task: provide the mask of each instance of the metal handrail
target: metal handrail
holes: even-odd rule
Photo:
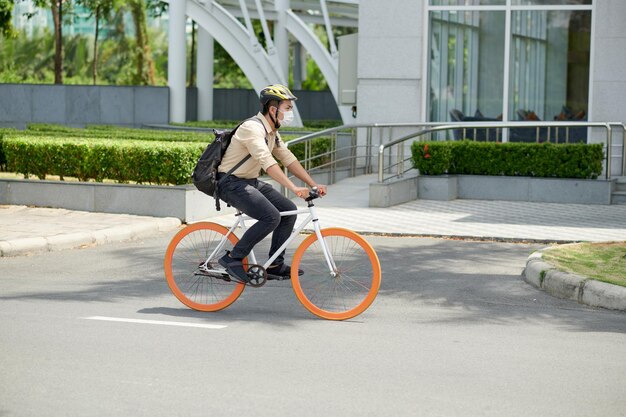
[[[463,137],[467,131],[474,131],[475,139],[477,129],[495,129],[497,141],[503,128],[507,134],[509,129],[516,128],[537,129],[536,139],[539,141],[540,128],[557,128],[555,138],[551,137],[552,129],[548,129],[546,140],[560,142],[559,128],[566,128],[564,141],[569,143],[569,128],[575,127],[596,128],[602,128],[606,130],[606,177],[610,179],[613,140],[612,135],[614,128],[622,129],[624,140],[622,150],[622,175],[626,175],[626,123],[616,122],[544,121],[518,121],[506,122],[494,121],[492,122],[473,122],[457,123],[435,122],[403,123],[375,123],[342,125],[307,134],[287,142],[287,147],[291,147],[301,143],[305,143],[305,157],[302,161],[305,168],[314,170],[329,169],[332,182],[336,176],[337,163],[352,159],[351,174],[355,175],[355,164],[358,158],[365,158],[365,165],[358,167],[364,169],[366,173],[372,173],[374,168],[373,161],[372,146],[374,139],[374,129],[379,129],[378,179],[381,183],[395,177],[401,177],[412,167],[405,171],[404,166],[412,157],[404,158],[404,146],[399,146],[408,140],[419,138],[433,133],[458,129],[463,131]],[[322,137],[331,137],[331,150],[322,154],[312,155],[312,141]],[[391,138],[394,128],[415,128],[420,130],[382,144],[383,136]],[[353,139],[351,145],[347,147],[337,148],[337,137],[343,132],[350,132]],[[393,155],[389,154],[389,164],[385,164],[385,151],[398,145],[397,162],[392,163]],[[355,139],[355,133],[357,129],[366,129],[366,143],[359,145]],[[313,168],[309,167],[312,160],[330,155],[330,161]],[[350,155],[337,159],[336,154],[340,151],[344,151],[351,148]],[[384,173],[396,167],[396,174],[385,178]],[[366,148],[365,154],[357,155],[357,148]],[[385,135],[385,129],[389,129],[388,136]],[[502,134],[503,140],[507,136]]]
[[[457,129],[479,129],[489,128],[504,129],[520,127],[525,128],[558,127],[600,127],[606,129],[606,134],[607,140],[606,145],[607,149],[606,156],[606,178],[609,179],[611,170],[612,126],[618,126],[624,128],[624,137],[626,140],[626,124],[618,122],[534,122],[521,121],[517,122],[474,122],[450,124],[451,123],[434,123],[426,124],[433,127],[427,128],[419,132],[407,135],[379,146],[378,180],[381,183],[396,176],[402,176],[403,172],[401,166],[397,175],[384,179],[384,153],[386,149],[412,139],[435,132]],[[626,167],[622,172],[626,174]]]
[[[620,128],[622,128],[623,133],[622,150],[622,165],[621,174],[622,176],[626,176],[626,123],[618,122],[608,122],[609,125],[614,125]]]

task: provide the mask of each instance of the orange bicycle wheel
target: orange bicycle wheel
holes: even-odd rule
[[[321,243],[315,234],[308,236],[299,246],[294,255],[291,280],[297,298],[311,313],[323,318],[333,320],[345,320],[359,315],[371,305],[378,293],[381,281],[381,266],[376,253],[369,243],[355,232],[340,228],[328,228],[321,231],[324,241],[335,267],[331,270],[327,262]],[[302,276],[298,276],[298,268],[305,272]]]
[[[218,224],[207,222],[200,222],[188,226],[177,233],[169,244],[165,254],[164,265],[165,274],[168,285],[175,296],[184,304],[193,309],[207,312],[220,310],[229,306],[240,296],[244,289],[244,284],[226,280],[219,274],[205,274],[200,268],[215,249],[228,233],[228,229]],[[224,249],[230,250],[238,242],[238,238],[231,233],[225,243]],[[217,264],[217,260],[225,253],[221,250],[214,258],[209,260],[209,269]]]

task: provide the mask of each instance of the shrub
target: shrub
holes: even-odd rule
[[[204,148],[204,144],[189,142],[174,142],[114,140],[87,138],[71,138],[61,139],[52,137],[12,136],[3,138],[3,146],[8,163],[8,169],[28,176],[35,175],[41,179],[45,179],[46,175],[73,176],[83,181],[111,179],[121,183],[133,182],[159,184],[190,184],[190,176],[197,160]]]
[[[2,128],[4,129],[0,129],[0,171],[6,171],[7,169],[7,162],[5,154],[3,150],[3,141],[5,136],[13,133],[17,131],[15,129],[7,128]]]
[[[445,142],[415,142],[412,146],[412,155],[414,166],[419,169],[422,174],[427,175],[442,175],[450,172],[452,161],[452,148]]]
[[[326,164],[330,161],[330,155],[326,154],[330,152],[332,147],[331,138],[325,137],[320,137],[312,140],[310,155],[306,155],[305,148],[306,143],[299,143],[289,147],[293,154],[297,157],[299,161],[303,161],[305,157],[311,158],[310,165],[314,167]],[[293,139],[295,137],[283,138],[286,141]]]
[[[601,173],[604,156],[602,144],[592,144],[510,143],[498,143],[462,141],[452,142],[415,142],[412,146],[412,156],[414,167],[420,170],[420,174],[429,175],[456,174],[548,177],[569,178],[597,178]]]
[[[27,130],[19,132],[20,136],[44,136],[94,138],[144,140],[169,141],[200,142],[208,143],[213,140],[213,136],[211,132],[178,131],[170,130],[156,130],[131,128],[103,125],[89,125],[85,128],[77,128],[51,124],[28,124]]]
[[[174,183],[171,178],[188,174],[174,173],[181,168],[178,163],[184,156],[174,157],[171,152],[182,152],[188,145],[177,147],[172,144],[195,142],[201,149],[214,139],[212,132],[198,132],[138,129],[98,125],[89,125],[85,128],[78,128],[49,124],[29,124],[27,130],[0,129],[0,170],[14,170],[27,176],[34,175],[42,179],[47,175],[72,176],[82,180],[93,179],[100,181],[106,178],[122,182]],[[312,159],[311,166],[318,166],[328,162],[330,157],[323,154],[331,150],[331,138],[317,138],[312,145],[312,155],[321,155]],[[137,166],[142,166],[141,173],[132,171],[129,159],[139,158],[135,153],[138,148],[144,149],[142,155],[147,159],[143,165],[137,160]],[[149,147],[159,150],[159,157],[163,157],[161,164],[147,165],[150,158]],[[12,162],[9,168],[3,143],[5,138],[17,139],[11,141],[10,150]],[[304,143],[290,148],[299,160],[304,159],[305,153]],[[287,142],[297,136],[283,134],[283,140]],[[164,143],[171,143],[166,153]],[[153,143],[139,146],[137,142]],[[130,149],[125,147],[124,142],[129,142]],[[124,153],[119,155],[120,149],[124,149]],[[117,166],[123,162],[125,167]],[[26,141],[30,137],[34,141]],[[166,170],[172,171],[164,174]],[[41,146],[37,145],[41,140]]]

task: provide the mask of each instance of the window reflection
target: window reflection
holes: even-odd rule
[[[593,0],[512,0],[512,6],[521,5],[579,5],[591,5]]]
[[[572,119],[574,114],[579,121],[585,119],[587,110],[590,54],[590,35],[591,15],[589,11],[517,11],[512,13],[511,60],[510,68],[509,105],[510,119],[537,120]]]
[[[430,11],[430,42],[429,83],[430,96],[429,121],[442,121],[501,120],[504,109],[504,75],[507,70],[509,81],[506,87],[508,120],[586,120],[589,84],[591,10],[512,10],[510,34],[505,33],[506,11]],[[505,40],[508,36],[510,42],[509,61],[505,67]]]
[[[465,117],[484,117],[496,120],[501,114],[503,103],[504,61],[505,17],[504,12],[431,12],[431,27],[430,92],[431,96],[430,121],[447,121]]]
[[[430,5],[435,6],[465,6],[488,5],[505,5],[507,0],[430,0]]]

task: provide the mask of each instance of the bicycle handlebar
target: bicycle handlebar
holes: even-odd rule
[[[312,187],[310,191],[309,192],[309,197],[308,197],[304,200],[308,202],[312,201],[312,200],[320,197],[318,187]]]

